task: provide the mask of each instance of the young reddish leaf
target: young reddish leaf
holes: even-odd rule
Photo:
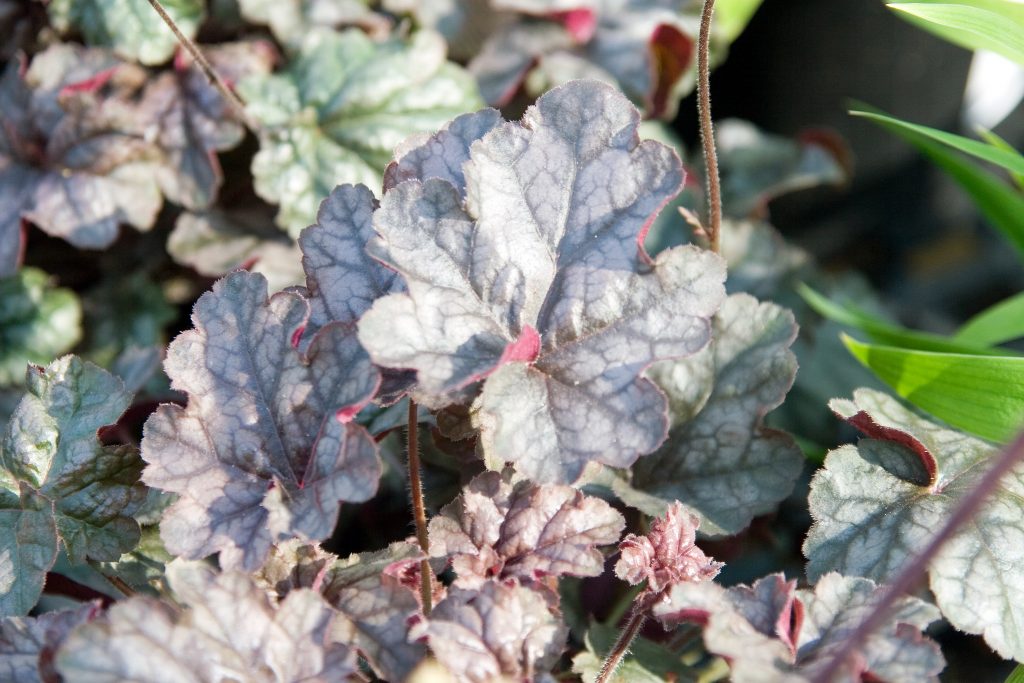
[[[98,603],[86,603],[77,608],[43,613],[36,617],[13,617],[0,620],[0,679],[9,683],[38,683],[60,681],[59,676],[53,668],[53,657],[57,649],[74,628],[95,618],[99,611]]]
[[[831,452],[812,481],[809,501],[814,523],[804,544],[809,579],[816,580],[830,570],[883,582],[892,577],[928,544],[933,534],[988,471],[988,463],[998,452],[996,445],[946,428],[916,415],[882,392],[862,389],[855,392],[853,401],[834,399],[830,405],[834,412],[870,437]],[[1024,533],[1019,522],[1024,516],[1024,466],[1018,466],[991,494],[979,513],[943,548],[929,566],[930,586],[943,613],[958,630],[983,634],[987,643],[1004,657],[1024,658],[1024,634],[1018,625],[1024,621],[1024,604],[1018,597],[1024,593]]]
[[[664,516],[652,522],[650,531],[644,536],[629,534],[619,545],[621,555],[615,567],[616,576],[635,586],[647,580],[646,590],[652,593],[660,593],[679,583],[708,581],[716,576],[724,565],[709,558],[695,544],[699,519],[687,512],[682,504],[677,502],[667,508]]]
[[[257,574],[257,582],[266,584],[281,596],[299,588],[311,588],[319,592],[339,614],[335,617],[332,638],[356,648],[383,680],[404,681],[426,654],[424,646],[409,640],[409,621],[420,611],[415,590],[401,583],[393,574],[397,568],[409,562],[417,564],[422,555],[417,546],[410,543],[397,543],[385,550],[374,553],[363,553],[341,559],[314,546],[302,545],[293,541],[274,548],[264,566]]]
[[[29,366],[27,392],[10,419],[4,436],[0,474],[0,522],[6,530],[3,544],[9,548],[0,561],[1,582],[0,607],[5,614],[28,612],[38,598],[44,575],[55,561],[57,537],[61,540],[71,562],[78,565],[88,559],[112,561],[133,548],[139,539],[139,526],[132,516],[145,498],[145,488],[138,482],[142,464],[135,449],[129,446],[100,446],[96,432],[102,427],[116,423],[132,399],[118,378],[73,356],[65,356],[45,368]]]
[[[457,576],[456,586],[472,588],[491,578],[503,580],[514,578],[526,583],[551,576],[597,576],[603,572],[604,558],[596,546],[617,542],[625,523],[621,515],[605,502],[567,486],[537,485],[522,480],[514,486],[498,473],[488,472],[478,476],[464,488],[463,493],[431,520],[429,526],[430,552],[433,557],[450,557]]]
[[[146,597],[136,597],[114,604],[104,616],[74,631],[57,653],[57,668],[67,681],[137,681],[141,683],[172,681],[211,681],[232,680],[289,683],[293,681],[357,681],[354,652],[344,645],[332,642],[333,612],[320,595],[311,590],[295,590],[279,601],[273,600],[249,576],[234,571],[216,575],[208,565],[178,561],[168,566],[168,581],[180,607]]]
[[[885,593],[886,587],[877,587],[871,580],[845,577],[832,573],[823,577],[814,590],[795,590],[795,581],[787,582],[781,574],[760,579],[751,587],[741,586],[725,589],[713,583],[679,584],[669,592],[667,599],[656,604],[652,613],[668,626],[686,620],[704,625],[704,642],[709,652],[724,657],[730,666],[731,680],[739,682],[773,680],[799,682],[813,680],[831,660],[832,653],[846,641]],[[914,597],[900,598],[896,610],[884,627],[870,635],[835,680],[856,683],[867,679],[900,683],[935,682],[945,663],[938,646],[921,632],[940,616],[936,608]]]
[[[158,176],[162,190],[168,199],[192,210],[209,207],[215,199],[222,180],[222,174],[216,153],[234,148],[243,139],[245,130],[232,107],[199,69],[183,57],[176,60],[173,70],[163,72],[149,81],[142,95],[138,115],[154,123],[158,130],[157,143],[167,159]],[[248,76],[269,73],[275,56],[273,48],[265,42],[250,41],[202,47],[204,54],[220,75],[232,83]]]
[[[309,315],[309,305],[295,293],[280,293],[268,300],[266,280],[259,275],[239,271],[218,282],[195,306],[193,319],[196,329],[182,334],[170,345],[165,367],[173,387],[189,395],[189,406],[163,405],[147,420],[142,447],[146,483],[181,496],[162,518],[161,531],[170,552],[195,559],[220,551],[222,567],[258,568],[274,540],[290,538],[322,539],[333,531],[340,501],[361,502],[374,495],[381,470],[375,443],[365,429],[350,420],[372,398],[381,378],[345,325],[325,326],[304,355],[294,348]]]
[[[116,239],[119,224],[125,222],[144,230],[152,226],[162,202],[154,171],[161,152],[145,137],[145,121],[136,114],[135,107],[127,98],[146,77],[141,69],[120,63],[104,51],[58,44],[35,56],[26,74],[17,60],[10,62],[0,79],[0,114],[5,124],[0,146],[0,276],[12,275],[20,253],[22,219],[30,220],[47,233],[62,238],[79,248],[103,249]]]
[[[414,625],[409,637],[425,639],[435,656],[458,680],[473,683],[488,683],[509,680],[533,680],[550,670],[565,647],[568,629],[550,610],[542,594],[517,584],[488,581],[475,590],[453,588],[447,597],[434,607],[430,617]]]
[[[267,200],[280,205],[277,223],[295,237],[315,220],[316,208],[338,183],[361,183],[379,188],[383,171],[392,158],[392,150],[409,135],[437,129],[454,116],[480,106],[475,84],[469,75],[445,59],[446,45],[441,37],[429,31],[417,31],[407,41],[396,37],[377,42],[355,28],[341,33],[319,28],[306,34],[301,50],[284,73],[246,79],[239,85],[251,116],[261,125],[260,150],[252,162],[256,191]]]
[[[638,113],[621,94],[597,82],[575,82],[544,95],[519,124],[504,124],[473,145],[464,168],[466,193],[442,178],[404,181],[387,192],[373,224],[381,237],[370,242],[369,252],[403,275],[410,292],[380,298],[359,322],[360,339],[378,365],[417,370],[416,398],[435,409],[465,398],[457,393],[481,379],[487,379],[474,410],[486,454],[497,461],[513,460],[525,474],[542,483],[574,482],[590,460],[625,468],[660,445],[667,432],[664,395],[640,373],[654,361],[693,354],[709,340],[709,320],[723,299],[723,263],[715,255],[689,247],[664,251],[654,262],[638,245],[649,221],[680,188],[683,176],[678,156],[662,144],[637,140]]]
[[[764,415],[782,403],[796,376],[797,362],[790,348],[798,329],[790,311],[770,303],[760,303],[746,294],[730,296],[714,320],[711,345],[693,357],[656,364],[647,373],[668,395],[672,425],[666,444],[633,466],[631,482],[615,479],[613,488],[623,501],[653,515],[659,515],[676,499],[700,516],[702,532],[709,534],[734,534],[746,527],[754,516],[772,511],[791,491],[803,467],[804,455],[789,435],[763,426]]]

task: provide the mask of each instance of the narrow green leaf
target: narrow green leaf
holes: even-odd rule
[[[1010,674],[1005,681],[1005,683],[1024,683],[1024,664],[1018,664],[1015,668]]]
[[[854,328],[862,332],[875,342],[891,346],[917,350],[978,355],[1011,355],[1003,351],[984,348],[983,344],[972,344],[966,341],[954,341],[938,335],[911,330],[882,320],[849,304],[843,306],[832,301],[805,284],[801,283],[796,289],[811,308],[824,317],[840,324]]]
[[[991,145],[1012,153],[1016,153],[1016,149],[1008,142],[993,131],[980,126],[975,129],[978,135]],[[1016,173],[1011,173],[1012,178],[1018,187],[1024,190],[1024,174]]]
[[[971,162],[958,153],[948,149],[950,147],[1001,165],[1012,173],[1019,173],[1015,168],[1024,169],[1024,159],[1016,151],[983,143],[900,121],[880,114],[864,112],[851,112],[856,115],[870,118],[916,147],[955,180],[971,197],[984,216],[1011,241],[1018,251],[1024,254],[1024,195],[1006,183],[1002,177]],[[1002,162],[1015,159],[1015,164],[1001,163],[992,154],[1004,155]]]
[[[843,341],[852,354],[903,397],[915,405],[954,426],[987,439],[1005,442],[1017,432],[1024,421],[1024,357],[999,357],[911,350],[862,343],[843,334]]]
[[[893,117],[877,112],[854,110],[851,115],[862,117],[887,125],[932,139],[965,153],[1001,167],[1013,173],[1024,173],[1024,156],[1017,152],[1007,150],[979,141],[924,126],[903,121]]]
[[[969,319],[952,338],[957,342],[973,346],[985,346],[1001,344],[1024,336],[1024,293],[1020,293],[994,305]]]
[[[988,2],[984,8],[976,4],[956,3],[941,4],[925,2],[889,3],[890,8],[905,15],[908,20],[926,30],[944,39],[971,50],[983,49],[993,51],[1024,65],[1024,21],[1020,20],[1019,4],[1005,1],[1001,3]]]

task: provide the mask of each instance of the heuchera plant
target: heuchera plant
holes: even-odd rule
[[[791,295],[795,279],[828,280],[763,221],[767,200],[786,189],[845,178],[841,156],[824,143],[794,144],[731,121],[719,130],[725,192],[719,184],[707,76],[758,3],[720,0],[722,28],[712,33],[713,0],[685,5],[654,0],[493,0],[478,2],[239,0],[234,13],[196,0],[50,0],[44,11],[59,34],[83,37],[88,46],[55,41],[7,64],[0,87],[0,679],[14,681],[470,681],[936,681],[946,662],[926,630],[942,619],[1008,658],[1022,659],[1024,439],[1007,449],[945,426],[870,388],[828,406],[866,438],[831,452],[810,479],[806,575],[741,578],[740,546],[756,538],[809,469],[805,452],[772,418],[797,380],[798,357],[819,363],[822,346],[798,343],[798,322],[811,314],[754,298]],[[105,280],[79,298],[35,267],[21,267],[28,224],[78,247],[108,247],[123,223],[160,235],[159,264]],[[668,134],[641,121],[673,114],[680,95],[698,88],[707,198],[683,197],[693,236],[669,207],[695,184]],[[166,348],[161,334],[178,311],[173,304],[193,304],[190,322]],[[45,13],[8,11],[0,0],[0,18],[28,31]],[[385,518],[406,507],[408,481],[414,529],[390,530]],[[173,259],[191,273],[154,284]],[[260,41],[242,36],[244,21],[267,26]],[[225,23],[200,33],[207,10]],[[144,234],[130,248],[152,255]],[[931,593],[911,591],[926,573]],[[802,404],[783,417],[798,425]]]

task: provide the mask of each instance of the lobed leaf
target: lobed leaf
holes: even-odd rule
[[[855,392],[853,401],[835,399],[830,405],[835,413],[868,435],[855,446],[844,446],[831,452],[811,483],[810,510],[815,521],[804,544],[808,576],[813,582],[830,570],[883,582],[893,576],[929,543],[934,532],[987,471],[987,462],[998,452],[994,445],[920,418],[883,393],[864,389]],[[929,567],[930,586],[944,615],[961,631],[983,634],[989,645],[1003,656],[1019,658],[1024,654],[1024,640],[1018,625],[1024,618],[1018,596],[1024,588],[1024,537],[1018,523],[1024,513],[1024,468],[1019,467],[1002,481],[978,514],[940,552]]]
[[[100,611],[97,603],[86,603],[77,608],[43,613],[35,617],[10,617],[0,621],[0,678],[9,683],[47,683],[61,680],[53,667],[53,655],[74,628],[95,618]]]
[[[457,576],[454,586],[473,588],[492,578],[503,581],[514,578],[525,584],[552,576],[598,576],[603,572],[604,558],[595,546],[612,544],[619,540],[625,521],[620,514],[605,502],[567,486],[537,485],[522,480],[514,485],[497,472],[487,472],[478,476],[467,485],[459,497],[431,519],[429,526],[430,551],[431,557],[450,557]]]
[[[340,501],[360,502],[371,498],[382,471],[373,438],[351,418],[372,398],[381,379],[344,324],[325,327],[303,355],[295,347],[309,314],[308,304],[295,293],[280,293],[267,300],[267,282],[261,275],[239,272],[228,275],[197,301],[192,318],[196,328],[179,336],[169,347],[165,368],[174,388],[189,395],[188,407],[163,404],[146,422],[142,451],[148,466],[143,477],[148,484],[181,496],[162,518],[161,531],[168,550],[177,555],[197,559],[220,550],[222,566],[254,569],[261,564],[273,541],[290,538],[323,539],[333,531]]]
[[[275,38],[284,45],[293,49],[299,49],[305,37],[319,27],[357,26],[371,35],[387,34],[391,24],[385,16],[377,14],[370,9],[368,0],[239,0],[239,8],[243,18],[252,23],[268,25]]]
[[[112,48],[120,57],[150,65],[156,65],[168,60],[178,46],[178,41],[147,0],[50,0],[48,7],[51,22],[61,33],[68,33],[72,26],[78,28],[91,45]],[[161,0],[161,4],[181,31],[189,38],[194,38],[199,25],[204,17],[204,3],[200,0]]]
[[[658,450],[634,464],[631,480],[615,479],[612,488],[625,502],[658,517],[677,499],[699,516],[703,533],[715,535],[739,533],[756,516],[773,510],[791,491],[803,467],[803,455],[790,435],[763,426],[764,416],[781,403],[794,382],[797,364],[790,347],[798,331],[791,312],[773,304],[761,303],[744,293],[729,297],[714,320],[711,345],[691,358],[655,364],[647,373],[668,395],[672,424],[668,439]]]
[[[731,680],[739,683],[770,680],[798,682],[816,680],[830,662],[834,651],[842,646],[882,597],[886,589],[867,579],[849,578],[831,572],[820,580],[813,590],[795,590],[796,581],[787,581],[780,573],[762,578],[749,587],[741,585],[726,589],[711,583],[682,583],[673,588],[666,600],[655,605],[653,614],[667,624],[690,620],[704,625],[704,644],[710,652],[725,658],[731,670]],[[898,600],[894,613],[883,627],[871,634],[833,680],[853,683],[865,680],[883,680],[897,683],[936,682],[945,663],[938,646],[921,632],[940,616],[933,606],[910,596]]]
[[[437,129],[453,117],[480,104],[474,83],[465,72],[445,60],[445,44],[441,37],[429,31],[416,32],[407,42],[394,38],[377,43],[357,29],[338,33],[322,30],[311,32],[284,73],[245,79],[239,87],[248,104],[248,112],[261,126],[260,151],[252,161],[257,193],[280,206],[277,222],[294,236],[314,221],[317,205],[340,183],[360,183],[379,188],[384,168],[391,159],[393,148],[411,134]]]
[[[568,630],[550,610],[543,595],[513,582],[508,584],[489,581],[474,590],[453,588],[445,599],[434,607],[429,618],[415,623],[409,637],[426,640],[434,655],[457,680],[473,683],[486,683],[507,680],[533,680],[553,667],[565,646]]]
[[[146,597],[136,597],[114,604],[104,616],[74,631],[57,653],[56,667],[66,680],[151,682],[244,680],[257,682],[326,681],[357,680],[354,654],[347,646],[330,641],[333,613],[316,591],[298,589],[279,601],[272,600],[249,576],[234,571],[216,575],[208,565],[178,561],[168,566],[168,580],[180,607]]]
[[[466,195],[448,179],[406,180],[387,191],[373,222],[379,236],[369,243],[369,253],[404,276],[409,292],[380,298],[359,322],[359,338],[379,366],[417,370],[416,399],[434,409],[466,400],[470,385],[487,378],[473,411],[485,452],[491,459],[515,461],[524,473],[539,483],[574,482],[590,460],[625,468],[663,442],[667,425],[664,395],[640,373],[653,361],[692,354],[708,342],[708,320],[723,299],[723,264],[715,255],[689,247],[667,250],[652,260],[640,246],[647,223],[682,185],[682,170],[676,154],[659,143],[637,141],[638,112],[610,87],[594,82],[575,82],[544,95],[519,124],[505,123],[472,145],[463,169]]]
[[[425,656],[425,646],[409,640],[410,620],[420,611],[415,590],[401,582],[397,575],[403,566],[411,562],[417,564],[422,554],[414,544],[397,543],[380,552],[356,554],[344,559],[340,559],[315,547],[291,541],[275,547],[256,577],[259,584],[266,584],[282,597],[294,589],[311,588],[319,592],[336,612],[331,638],[356,648],[365,657],[377,674],[385,680],[405,680]]]

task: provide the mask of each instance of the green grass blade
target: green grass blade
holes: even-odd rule
[[[985,9],[974,4],[954,3],[902,2],[889,4],[889,8],[901,14],[912,23],[946,40],[971,50],[990,50],[1024,65],[1024,23],[1017,22],[1017,8],[1007,1],[1001,5],[990,2]]]
[[[970,346],[991,346],[1024,337],[1024,292],[996,304],[971,318],[954,334],[953,341]]]
[[[1010,674],[1005,681],[1005,683],[1024,683],[1024,664],[1018,664],[1015,668]]]
[[[843,342],[855,357],[891,387],[896,393],[922,409],[960,429],[997,442],[1006,442],[1016,434],[1024,422],[1024,358],[983,356],[929,352],[863,343],[844,335]]]
[[[994,147],[1000,148],[1011,153],[1016,153],[1015,148],[1007,141],[994,132],[983,127],[979,127],[975,130],[984,140]],[[1019,189],[1024,190],[1024,174],[1016,173],[1010,173]]]

